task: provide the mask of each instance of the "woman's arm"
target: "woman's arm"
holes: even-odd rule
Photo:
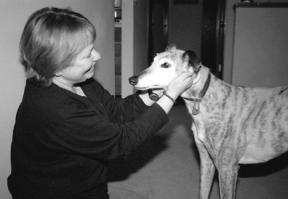
[[[125,98],[117,98],[109,93],[103,86],[96,81],[94,80],[90,80],[90,83],[83,87],[84,91],[86,94],[90,99],[95,101],[95,103],[99,103],[103,105],[109,116],[111,120],[112,121],[121,123],[130,121],[137,117],[145,111],[149,106],[146,105],[140,98],[137,94],[130,95]]]
[[[94,108],[82,109],[67,107],[69,109],[55,117],[55,113],[52,113],[50,119],[46,119],[47,125],[58,127],[50,132],[46,128],[45,132],[49,132],[49,138],[59,146],[66,148],[66,150],[74,153],[78,153],[79,155],[88,156],[92,158],[105,160],[109,159],[113,159],[123,155],[127,155],[149,137],[156,133],[168,120],[167,114],[163,110],[158,104],[154,104],[136,119],[132,121],[124,123],[117,123],[110,120],[105,113],[101,113],[101,111],[94,110]]]
[[[187,72],[183,72],[178,76],[171,81],[167,87],[168,88],[164,88],[164,92],[161,90],[157,92],[158,96],[160,93],[161,98],[156,102],[167,114],[171,109],[172,107],[179,95],[180,95],[186,90],[190,87],[192,86],[193,80],[193,73]],[[146,94],[141,97],[144,103],[148,105],[153,103],[154,102],[148,98],[150,97]]]

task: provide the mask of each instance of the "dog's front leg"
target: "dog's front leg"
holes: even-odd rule
[[[202,143],[198,142],[196,142],[200,157],[200,199],[208,199],[211,189],[215,172],[215,167],[212,160],[207,151],[205,147]]]
[[[239,167],[237,164],[233,165],[224,165],[224,164],[219,167],[221,168],[217,168],[218,170],[219,179],[220,193],[220,198],[223,199],[235,199],[236,197],[236,187],[238,171]]]

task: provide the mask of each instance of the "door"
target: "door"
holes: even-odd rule
[[[149,3],[149,38],[148,57],[148,61],[149,65],[152,62],[153,58],[156,54],[156,53],[164,51],[168,43],[168,13],[169,1],[165,0],[150,0]]]
[[[226,0],[202,0],[203,6],[202,4],[203,11],[202,22],[202,26],[201,59],[203,64],[211,69],[211,72],[217,76],[217,77],[222,78],[223,68],[223,59],[224,39],[225,17],[225,8]],[[169,1],[157,0],[150,0],[149,13],[149,35],[148,60],[150,64],[152,60],[156,53],[164,51],[168,43],[168,30],[169,26],[168,15]]]
[[[203,0],[203,14],[202,37],[202,46],[201,55],[202,63],[206,66],[210,68],[212,73],[216,75],[217,77],[222,78],[223,74],[223,63],[224,43],[224,39],[225,17],[225,8],[226,0],[213,0],[215,1],[207,0]]]

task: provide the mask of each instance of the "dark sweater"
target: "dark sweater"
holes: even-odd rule
[[[11,158],[12,170],[8,180],[8,186],[14,198],[60,199],[87,198],[101,199],[107,198],[107,161],[129,153],[142,143],[146,139],[158,131],[168,120],[166,113],[157,104],[147,107],[137,95],[132,95],[118,101],[111,95],[95,80],[91,79],[81,85],[86,97],[82,97],[59,87],[53,84],[48,87],[44,87],[35,80],[29,78],[26,82],[24,95],[16,116],[11,149]]]

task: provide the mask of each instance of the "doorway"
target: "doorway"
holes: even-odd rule
[[[148,42],[149,40],[148,49],[148,63],[152,62],[153,58],[156,54],[157,53],[164,51],[166,47],[168,44],[168,21],[169,1],[157,0],[150,0],[149,3],[149,28],[148,33],[149,31]]]
[[[225,8],[226,0],[216,0],[212,1],[208,0],[172,0],[168,1],[156,0],[149,0],[149,35],[148,62],[151,63],[155,54],[164,50],[168,44],[173,43],[178,47],[186,50],[190,49],[195,51],[201,58],[203,64],[210,68],[211,72],[220,78],[222,78],[223,70],[224,36],[225,20]]]
[[[202,36],[202,43],[201,58],[204,65],[209,67],[212,73],[222,80],[223,77],[223,68],[224,46],[224,40],[225,18],[225,10],[226,0],[216,0],[212,1],[208,0],[203,0],[203,13]]]

